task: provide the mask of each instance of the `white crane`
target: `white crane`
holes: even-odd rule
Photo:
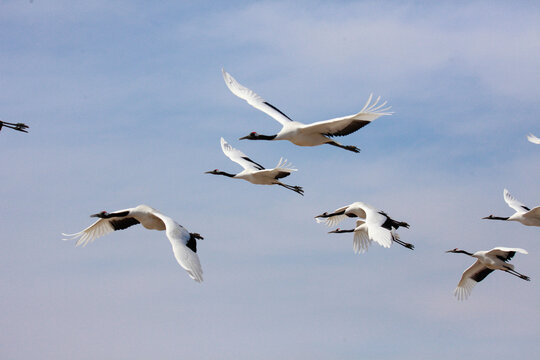
[[[540,138],[537,137],[531,133],[527,135],[527,138],[529,142],[536,144],[540,144]]]
[[[346,217],[357,217],[361,219],[357,221],[355,229],[345,230],[337,229],[329,233],[334,233],[355,232],[353,246],[356,252],[365,252],[370,243],[368,240],[373,241],[386,248],[391,246],[392,241],[412,250],[414,249],[414,245],[401,241],[396,231],[400,227],[409,228],[409,224],[399,221],[393,219],[385,213],[368,204],[361,202],[355,202],[351,204],[340,208],[329,214],[326,212],[315,217],[317,222],[325,222],[329,227],[339,223]]]
[[[540,226],[540,206],[531,209],[516,199],[509,193],[507,189],[504,189],[503,193],[504,199],[508,206],[515,210],[517,212],[512,215],[508,217],[499,217],[491,215],[482,219],[510,221],[518,221],[524,225],[531,226]]]
[[[146,205],[138,205],[137,207],[116,211],[111,213],[104,211],[90,216],[100,218],[96,222],[80,232],[72,234],[61,234],[68,237],[62,240],[77,240],[76,246],[80,245],[84,246],[98,238],[117,230],[122,230],[139,223],[148,229],[161,231],[166,229],[166,236],[170,240],[175,258],[182,268],[184,268],[192,279],[198,282],[203,282],[203,271],[197,253],[197,240],[202,240],[203,238],[200,234],[188,232],[185,228],[178,224],[173,219]]]
[[[252,106],[270,116],[280,123],[283,127],[276,135],[263,135],[253,132],[246,136],[239,139],[260,140],[288,140],[293,143],[300,146],[315,146],[323,144],[328,144],[342,148],[350,151],[357,152],[361,151],[356,146],[342,145],[329,137],[349,135],[368,124],[372,121],[383,115],[390,115],[390,112],[385,112],[391,108],[386,106],[386,101],[378,105],[380,98],[379,96],[372,104],[372,94],[365,105],[359,113],[351,115],[313,123],[311,124],[304,124],[300,122],[294,121],[274,106],[269,103],[254,92],[240,84],[228,73],[222,69],[224,79],[226,84],[233,94],[248,102]]]
[[[205,173],[217,175],[221,175],[237,179],[242,179],[250,182],[254,184],[265,185],[279,185],[302,195],[304,192],[302,187],[289,185],[282,183],[279,179],[289,176],[292,172],[297,170],[290,164],[287,164],[287,160],[280,159],[276,167],[272,169],[266,169],[261,165],[252,160],[239,150],[234,148],[221,137],[221,146],[224,153],[229,159],[241,165],[244,169],[243,171],[237,174],[228,173],[217,169],[205,172]]]
[[[481,281],[494,270],[501,270],[527,281],[531,281],[528,276],[521,274],[514,270],[514,266],[508,263],[517,252],[524,254],[528,253],[526,250],[519,248],[496,247],[488,251],[479,251],[472,253],[457,248],[445,252],[450,253],[462,253],[478,259],[475,263],[465,270],[458,285],[454,291],[454,295],[460,300],[464,300],[469,296],[472,289],[476,284]]]

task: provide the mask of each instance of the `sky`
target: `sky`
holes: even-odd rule
[[[5,359],[172,359],[183,358],[210,359],[450,359],[486,356],[532,358],[539,353],[540,229],[511,222],[480,220],[487,215],[509,216],[514,212],[503,202],[503,188],[530,207],[540,205],[540,147],[525,140],[529,131],[540,137],[540,5],[535,2],[456,1],[283,1],[165,1],[158,4],[140,1],[0,1],[0,120],[29,124],[28,135],[3,128],[0,134],[1,171],[0,184],[0,284],[0,358]],[[238,141],[252,131],[271,135],[281,128],[277,122],[233,95],[222,80],[222,68],[295,120],[308,123],[359,112],[371,92],[389,102],[393,112],[339,141],[363,149],[358,155],[332,146],[300,147],[284,141]],[[90,214],[133,207],[139,204],[151,205],[205,238],[197,244],[205,280],[201,285],[191,280],[175,260],[165,233],[134,227],[107,235],[83,248],[62,240],[62,233],[78,232],[92,223]],[[332,234],[312,217],[356,201],[364,201],[411,225],[410,229],[398,229],[402,240],[416,245],[414,252],[396,245],[387,250],[374,244],[366,254],[353,254],[351,234]],[[496,271],[476,286],[468,300],[459,303],[452,292],[473,258],[444,251],[458,247],[472,252],[499,246],[528,249],[529,255],[517,254],[511,263],[533,280],[526,282]],[[286,182],[304,187],[305,197],[280,187],[253,185],[243,181],[204,174],[207,170],[240,171],[220,150],[220,136],[265,167],[274,167],[283,156],[299,169]],[[339,227],[353,228],[351,219]]]

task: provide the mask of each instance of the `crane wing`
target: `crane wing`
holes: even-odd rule
[[[360,219],[356,221],[356,227],[354,232],[353,245],[353,249],[355,253],[366,253],[372,241],[369,238],[367,229],[364,221]]]
[[[258,175],[272,177],[270,178],[278,179],[286,177],[290,175],[293,171],[297,171],[297,169],[293,167],[293,165],[289,163],[288,164],[286,159],[280,158],[280,160],[275,168],[271,169],[264,169],[257,172]]]
[[[528,218],[535,219],[539,219],[540,217],[540,206],[539,206],[537,207],[536,207],[527,212],[528,213],[523,214],[523,217]]]
[[[351,213],[355,215],[361,219],[366,219],[367,215],[366,211],[368,211],[371,209],[375,209],[369,205],[362,202],[354,202],[347,207],[346,213],[349,217]]]
[[[361,209],[363,210],[366,216],[365,218],[368,225],[369,226],[377,227],[381,227],[382,229],[382,225],[388,220],[388,216],[385,215],[375,208],[371,206],[366,204],[362,204],[363,206]]]
[[[493,270],[486,267],[478,260],[475,263],[465,270],[458,285],[454,291],[454,295],[459,299],[457,300],[463,300],[467,299],[474,286],[492,272]]]
[[[102,218],[96,221],[90,226],[79,232],[71,234],[62,233],[63,236],[67,236],[62,240],[77,240],[76,246],[84,246],[98,238],[108,234],[117,230],[122,230],[134,225],[139,224],[138,220],[130,216],[120,217],[104,219]],[[126,209],[115,212],[117,213],[126,212],[126,216],[131,209]]]
[[[340,223],[342,221],[348,216],[343,213],[347,210],[348,206],[343,206],[345,207],[338,208],[332,213],[337,215],[328,216],[330,217],[320,218],[316,217],[315,219],[317,223],[324,223],[329,227],[333,227]]]
[[[504,199],[508,206],[515,210],[515,211],[519,213],[523,213],[531,210],[529,208],[519,201],[512,196],[507,189],[504,189],[503,193]]]
[[[486,253],[488,255],[495,256],[500,259],[506,262],[507,261],[511,260],[514,256],[516,252],[524,254],[528,254],[529,253],[525,250],[520,248],[497,247],[492,249]]]
[[[270,116],[283,125],[284,125],[292,121],[290,118],[277,108],[269,103],[261,97],[251,90],[238,83],[232,76],[223,69],[222,70],[223,76],[226,84],[232,93],[244,100],[248,102],[247,103]]]
[[[540,138],[537,137],[531,133],[527,135],[527,138],[529,142],[536,144],[540,144]]]
[[[196,238],[183,227],[170,218],[156,211],[154,215],[160,218],[166,225],[166,235],[171,243],[174,255],[181,267],[185,269],[190,277],[197,282],[203,282],[203,271],[196,250]]]
[[[387,103],[386,101],[380,104],[379,105],[380,97],[377,98],[373,104],[371,101],[373,96],[371,94],[365,106],[360,112],[355,114],[323,121],[316,122],[303,127],[301,131],[312,133],[319,133],[328,136],[344,136],[352,133],[367,125],[372,121],[383,115],[391,115],[391,112],[385,112],[391,108],[389,107],[385,107]]]
[[[222,136],[221,138],[221,144],[222,150],[227,157],[231,160],[237,163],[242,166],[246,170],[264,170],[265,168],[261,165],[255,162],[248,157],[241,151],[232,147],[229,143],[226,142]]]
[[[373,241],[386,248],[390,248],[392,241],[392,233],[391,231],[386,229],[379,226],[372,226],[368,224],[368,232],[369,238]]]

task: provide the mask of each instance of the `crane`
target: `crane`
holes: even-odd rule
[[[329,227],[337,224],[347,217],[356,217],[360,218],[355,229],[349,230],[342,230],[338,229],[329,233],[355,232],[355,248],[360,252],[366,251],[369,244],[365,238],[376,242],[380,245],[387,248],[394,242],[412,250],[414,249],[414,245],[401,241],[396,231],[400,227],[410,228],[408,223],[394,220],[384,212],[379,210],[372,206],[363,202],[355,202],[351,204],[340,208],[329,214],[326,212],[315,217],[317,222],[325,222]]]
[[[465,270],[458,285],[454,291],[454,295],[460,300],[465,300],[469,296],[472,289],[476,284],[481,281],[494,270],[501,270],[527,281],[531,281],[528,276],[521,274],[514,270],[514,266],[509,262],[517,252],[524,254],[528,253],[526,250],[519,248],[496,247],[488,251],[479,251],[472,253],[456,248],[445,252],[450,253],[462,253],[478,259],[475,263]]]
[[[349,145],[343,145],[332,139],[332,137],[348,135],[367,125],[382,115],[391,115],[391,112],[385,112],[391,108],[386,106],[387,102],[379,104],[380,96],[372,103],[373,94],[371,94],[367,102],[360,112],[352,115],[330,119],[309,124],[305,124],[291,119],[280,110],[262,98],[254,92],[240,84],[228,73],[222,68],[223,76],[226,84],[232,93],[244,100],[257,109],[272,117],[282,125],[282,129],[277,134],[271,135],[263,135],[253,132],[239,139],[260,140],[287,140],[299,146],[315,146],[323,144],[327,144],[342,148],[357,153],[361,150],[355,146]]]
[[[111,213],[104,211],[90,216],[100,218],[87,228],[79,232],[71,234],[61,234],[68,237],[62,240],[77,240],[76,246],[84,246],[98,238],[114,231],[126,229],[139,223],[147,229],[163,231],[166,230],[166,235],[172,245],[172,249],[175,257],[180,266],[185,269],[190,277],[197,282],[203,282],[203,273],[197,252],[197,240],[202,240],[203,238],[200,234],[188,232],[185,228],[178,224],[173,219],[146,205],[138,205],[137,207],[116,211]]]
[[[224,153],[229,159],[241,165],[244,169],[242,172],[235,174],[228,173],[217,169],[205,172],[209,174],[226,176],[232,178],[245,180],[254,184],[265,185],[279,185],[295,192],[301,195],[304,193],[302,187],[289,185],[282,183],[279,179],[289,176],[292,172],[297,170],[290,164],[287,164],[287,160],[280,159],[276,167],[272,169],[266,169],[261,165],[252,160],[239,150],[234,148],[221,137],[221,146]]]
[[[510,221],[516,221],[521,223],[527,226],[540,226],[540,206],[531,209],[516,199],[511,195],[507,189],[504,189],[503,194],[504,199],[508,206],[517,211],[512,215],[508,217],[501,217],[490,215],[482,219]]]

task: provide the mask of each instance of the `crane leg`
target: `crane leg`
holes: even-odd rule
[[[326,143],[337,147],[357,153],[361,152],[360,151],[360,149],[355,146],[349,145],[343,145],[338,143],[334,141],[331,141]]]
[[[507,269],[506,272],[518,277],[524,280],[529,281],[530,281],[530,277],[529,277],[525,275],[521,274],[518,272],[512,269]]]

